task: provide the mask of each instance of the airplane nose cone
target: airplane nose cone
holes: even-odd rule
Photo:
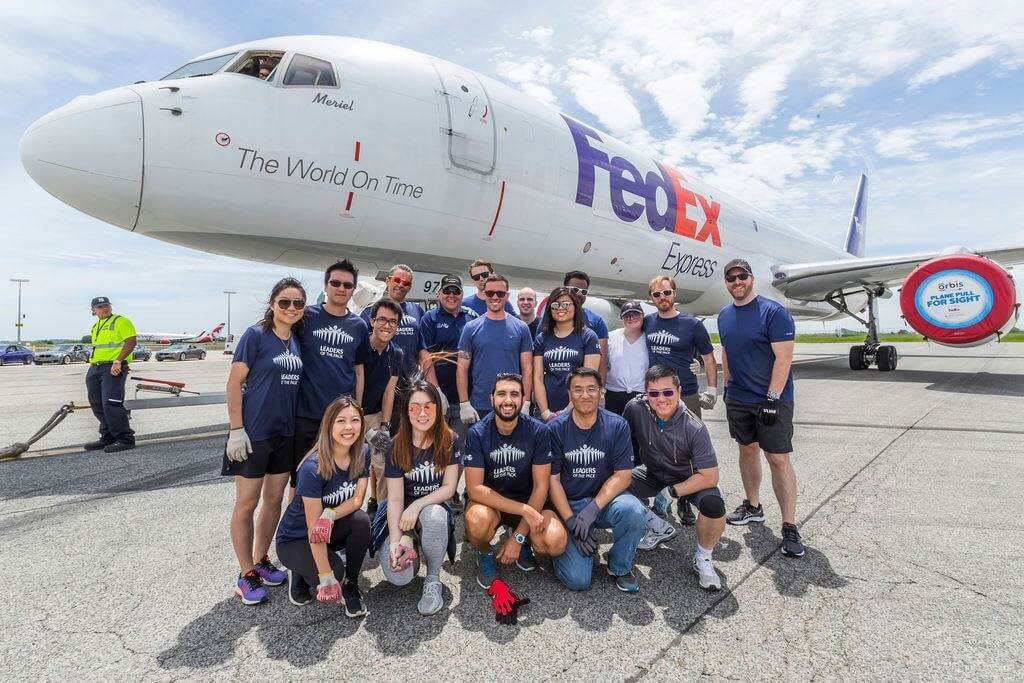
[[[143,126],[141,98],[133,89],[122,87],[90,96],[80,97],[40,118],[23,135],[20,145],[20,155],[23,167],[36,183],[63,202],[96,218],[123,228],[134,229],[138,217],[141,200],[143,164]]]

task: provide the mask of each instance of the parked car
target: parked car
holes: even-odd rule
[[[40,352],[35,355],[34,362],[36,364],[54,363],[67,364],[74,362],[88,362],[91,354],[91,347],[84,344],[61,344]]]
[[[149,361],[152,357],[152,351],[147,347],[141,344],[137,344],[133,351],[133,359],[136,361]]]
[[[23,364],[27,365],[33,362],[35,355],[32,351],[23,345],[17,344],[10,344],[0,350],[0,366],[10,364]]]
[[[183,361],[190,358],[202,360],[206,358],[206,353],[205,349],[194,344],[176,344],[156,352],[156,360],[159,361],[175,359]]]

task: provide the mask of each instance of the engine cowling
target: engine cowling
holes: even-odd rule
[[[1018,319],[1019,307],[1013,278],[1002,266],[987,258],[972,254],[958,254],[938,257],[920,265],[908,275],[900,291],[900,304],[903,316],[910,326],[929,340],[948,346],[973,346],[996,340],[1011,329]]]

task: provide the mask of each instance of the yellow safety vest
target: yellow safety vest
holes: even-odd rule
[[[125,317],[117,315],[112,315],[98,321],[93,325],[90,336],[93,349],[90,359],[90,364],[104,363],[116,360],[122,349],[125,339],[136,336],[136,331],[130,320]],[[134,358],[130,353],[123,361],[130,361]]]

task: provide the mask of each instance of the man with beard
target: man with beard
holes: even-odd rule
[[[394,336],[394,343],[403,353],[402,373],[407,379],[418,371],[419,355],[422,345],[420,330],[420,320],[424,314],[422,307],[415,302],[405,301],[413,285],[413,271],[408,265],[396,264],[389,272],[386,282],[386,294],[384,298],[392,300],[402,308],[402,314],[398,329]],[[371,327],[371,306],[362,311],[361,316],[368,327]]]
[[[465,520],[467,539],[479,551],[477,581],[482,588],[489,588],[495,576],[495,559],[505,566],[514,562],[522,571],[531,572],[537,567],[534,552],[554,556],[563,554],[567,539],[565,529],[556,521],[554,511],[543,509],[548,493],[551,470],[551,453],[548,429],[542,422],[521,413],[524,397],[522,376],[512,373],[498,373],[491,393],[492,411],[468,430],[463,455],[467,490],[470,498]],[[509,537],[501,544],[496,555],[490,543],[500,525],[510,530]]]

